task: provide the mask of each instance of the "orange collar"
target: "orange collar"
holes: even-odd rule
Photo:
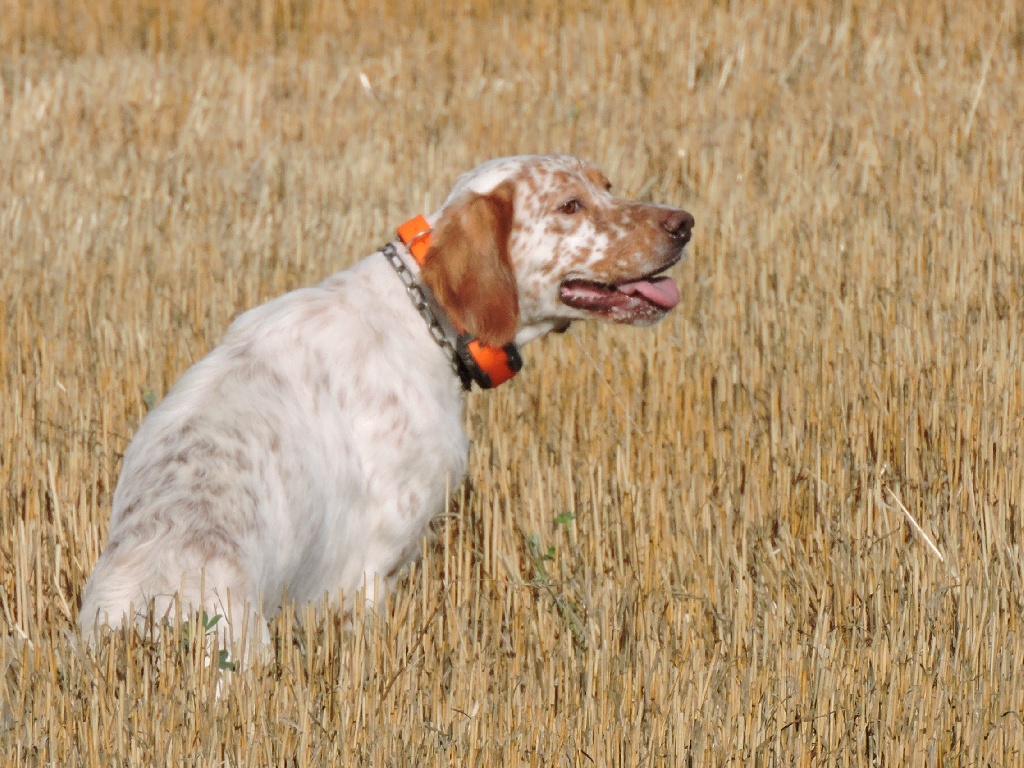
[[[430,245],[432,230],[424,215],[418,215],[404,223],[397,228],[397,232],[400,239],[407,247],[418,265],[422,268],[425,262],[425,257]]]
[[[501,348],[491,346],[470,335],[466,329],[455,325],[457,333],[455,347],[461,367],[459,374],[468,390],[470,381],[475,382],[482,388],[493,388],[512,378],[522,368],[522,357],[513,341]],[[406,247],[422,269],[430,245],[432,228],[423,215],[418,215],[396,228],[399,238]]]

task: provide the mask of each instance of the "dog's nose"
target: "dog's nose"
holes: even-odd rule
[[[661,221],[661,227],[670,235],[674,238],[681,240],[684,244],[689,241],[693,227],[695,223],[694,217],[688,212],[681,210],[672,210],[667,213]]]

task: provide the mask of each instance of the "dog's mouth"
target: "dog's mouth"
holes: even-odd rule
[[[662,275],[653,275],[636,280],[612,284],[580,279],[568,279],[560,285],[560,299],[566,305],[619,323],[646,324],[656,322],[679,303],[680,295],[678,287],[672,278]]]

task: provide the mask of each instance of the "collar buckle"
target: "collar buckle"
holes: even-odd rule
[[[420,267],[424,265],[426,253],[429,248],[432,229],[423,215],[418,215],[396,228],[401,241],[406,245],[415,260]]]

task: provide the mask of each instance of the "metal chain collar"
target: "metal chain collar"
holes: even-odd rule
[[[470,390],[471,380],[459,357],[457,349],[451,335],[446,330],[434,308],[434,303],[395,247],[393,243],[387,243],[380,250],[399,276],[414,306],[426,323],[433,338],[448,358],[454,372],[458,375],[466,390]]]

